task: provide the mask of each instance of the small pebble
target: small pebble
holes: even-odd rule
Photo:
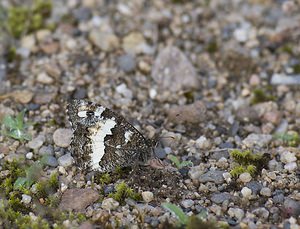
[[[297,159],[294,153],[290,152],[286,150],[286,151],[281,152],[281,154],[280,161],[286,164],[293,162],[295,162]]]
[[[73,158],[69,152],[68,154],[66,154],[58,158],[58,164],[63,167],[67,167],[72,165],[73,163]]]
[[[267,220],[269,216],[269,212],[266,208],[262,207],[261,207],[259,208],[258,208],[252,211],[252,213],[261,218],[265,220]]]
[[[29,204],[31,202],[32,198],[31,196],[24,194],[22,194],[22,198],[21,202],[25,204]]]
[[[295,171],[298,167],[296,162],[290,162],[292,163],[288,163],[284,165],[284,169],[285,169],[291,172],[291,171]]]
[[[58,161],[57,160],[54,156],[50,155],[47,155],[42,158],[44,158],[44,162],[45,164],[50,166],[55,167],[58,165]]]
[[[243,210],[239,208],[229,208],[228,213],[230,217],[235,218],[239,221],[241,221],[245,214]]]
[[[120,69],[127,73],[134,71],[136,67],[136,63],[134,55],[130,54],[126,54],[121,56],[117,59],[117,61],[118,65]]]
[[[56,130],[55,131],[53,135],[53,140],[56,145],[60,147],[68,147],[70,145],[72,136],[73,135],[73,131],[70,129],[60,128]]]
[[[196,147],[200,149],[207,149],[211,147],[211,145],[210,140],[205,137],[206,136],[203,136],[199,137],[196,141]]]
[[[250,174],[250,173],[245,172],[245,173],[240,174],[239,179],[242,181],[240,182],[246,183],[250,182],[252,178]]]
[[[243,197],[248,199],[251,195],[252,194],[252,190],[251,189],[247,187],[243,187],[241,191],[241,192],[243,196]]]
[[[41,135],[37,136],[38,137],[32,139],[32,140],[27,143],[29,144],[27,144],[30,149],[35,149],[33,150],[40,148],[43,144],[45,140],[45,137],[42,135]]]
[[[114,210],[118,208],[119,204],[120,203],[112,198],[107,198],[102,201],[102,205],[101,205],[103,209],[110,210]]]
[[[26,158],[30,160],[33,158],[33,154],[34,153],[30,152],[26,154]]]
[[[271,189],[267,187],[263,187],[260,191],[260,194],[264,196],[270,197],[271,195]]]
[[[148,203],[152,201],[154,198],[154,194],[152,192],[148,191],[144,191],[143,193],[142,191],[142,196],[144,201]]]
[[[185,200],[181,201],[181,205],[185,208],[189,208],[193,206],[194,205],[194,201],[190,199]]]

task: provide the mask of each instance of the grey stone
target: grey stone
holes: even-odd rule
[[[62,197],[61,202],[59,206],[60,209],[65,210],[70,210],[81,211],[85,209],[85,208],[93,203],[98,200],[100,196],[98,192],[92,189],[88,188],[86,189],[70,189],[65,191]]]
[[[76,99],[83,99],[87,97],[87,90],[85,88],[79,87],[81,88],[77,88],[73,96],[75,100]]]
[[[213,152],[211,156],[209,157],[212,159],[218,160],[223,157],[227,159],[230,157],[228,150],[223,150],[221,151],[217,151]],[[234,148],[232,147],[231,147],[229,148]],[[220,148],[222,148],[221,146]],[[227,148],[226,146],[225,148]]]
[[[252,192],[255,196],[259,191],[260,193],[260,191],[262,188],[263,187],[262,184],[261,184],[256,181],[250,181],[250,182],[246,184],[246,188],[247,187],[252,190]]]
[[[181,91],[179,90],[184,90],[199,89],[200,83],[196,71],[194,67],[183,53],[176,47],[172,46],[162,49],[155,60],[151,75],[158,85],[162,91],[167,90],[174,92]]]
[[[193,206],[194,205],[194,201],[190,199],[186,199],[186,200],[181,201],[181,205],[185,208],[189,208]]]
[[[167,112],[168,112],[168,119],[169,121],[177,124],[186,123],[199,123],[205,120],[206,114],[206,107],[204,103],[200,101],[195,101],[193,104],[176,106],[171,107]]]
[[[276,73],[272,75],[271,82],[272,85],[299,85],[300,83],[300,75],[292,75],[278,74]]]
[[[218,184],[223,184],[224,182],[223,173],[226,173],[223,171],[216,170],[214,171],[209,171],[203,174],[199,177],[199,181],[202,183],[208,182],[212,182]]]
[[[273,196],[273,202],[276,204],[282,204],[284,201],[284,196],[281,192],[280,194],[276,195]]]
[[[300,214],[300,201],[297,201],[290,198],[286,198],[286,200],[284,202],[284,207],[283,205],[285,212],[285,214],[288,216],[286,217],[294,216],[296,219]]]
[[[102,205],[101,205],[103,209],[110,210],[116,210],[114,209],[118,208],[119,204],[120,203],[112,198],[107,198],[102,201]]]
[[[270,197],[272,193],[270,188],[266,187],[264,187],[260,190],[260,194],[264,196]]]
[[[53,140],[56,145],[60,147],[68,147],[70,145],[72,136],[73,135],[73,131],[70,129],[62,128],[56,129],[53,135]]]
[[[95,45],[102,50],[108,52],[112,51],[119,47],[119,40],[117,36],[111,31],[104,31],[97,29],[93,29],[89,34],[89,38],[94,45]]]
[[[252,211],[252,213],[261,218],[265,220],[267,220],[269,216],[270,213],[269,212],[266,208],[262,207],[255,209]]]
[[[233,196],[229,193],[226,192],[222,193],[216,193],[211,196],[211,201],[212,201],[217,204],[220,204],[227,200],[228,201],[233,200]]]
[[[155,156],[159,158],[159,159],[163,159],[166,158],[166,154],[167,155],[165,150],[163,149],[165,148],[160,147],[156,147],[155,149],[154,147]]]
[[[91,9],[90,9],[86,7],[81,7],[77,9],[74,9],[73,14],[74,17],[79,21],[85,21],[91,18],[92,14]]]
[[[66,154],[58,158],[58,164],[63,167],[67,167],[72,165],[73,163],[73,158],[70,154],[69,152],[68,154]]]
[[[47,146],[42,146],[39,150],[39,155],[43,156],[46,155],[53,155],[54,153],[53,146],[51,145]]]
[[[245,146],[249,148],[251,148],[255,146],[262,147],[267,146],[273,138],[272,135],[266,134],[257,134],[251,133],[253,134],[250,134],[242,141]]]
[[[43,144],[45,140],[45,136],[41,135],[37,136],[37,137],[32,139],[32,140],[28,142],[28,147],[35,150],[36,149],[40,148]]]
[[[136,61],[134,55],[130,54],[126,54],[124,55],[123,55],[119,57],[118,57],[117,61],[118,67],[122,70],[127,73],[134,71],[136,67]]]
[[[50,155],[47,155],[43,157],[43,162],[47,165],[52,166],[50,167],[54,167],[58,166],[58,162],[56,158],[55,157]]]

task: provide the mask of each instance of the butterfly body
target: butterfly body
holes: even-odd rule
[[[130,166],[139,161],[145,162],[153,156],[153,142],[145,138],[136,128],[126,121],[124,117],[98,104],[83,100],[73,100],[68,105],[67,112],[74,132],[72,142],[71,141],[72,152],[75,162],[83,171],[92,171],[107,172],[112,171],[117,167],[125,167]]]

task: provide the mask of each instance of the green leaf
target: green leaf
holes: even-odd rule
[[[8,134],[8,136],[9,136],[13,138],[18,140],[22,140],[23,138],[23,136],[22,138],[23,134],[21,130],[19,129],[15,129],[11,130]]]
[[[27,181],[27,178],[25,177],[18,177],[14,184],[13,188],[16,190],[26,185]]]
[[[3,124],[4,124],[6,128],[10,129],[10,130],[15,128],[16,124],[16,123],[13,117],[9,115],[6,115],[3,120]]]
[[[16,117],[16,128],[20,129],[21,131],[24,127],[24,118],[25,110],[24,110],[20,112],[19,112],[17,116]]]
[[[170,159],[176,166],[178,169],[180,166],[180,162],[178,158],[176,156],[172,155],[168,155],[168,159]]]
[[[37,162],[33,163],[30,167],[25,170],[26,174],[26,177],[29,183],[31,183],[30,185],[35,182],[37,181],[41,174],[41,172],[43,168],[42,163],[40,162]]]
[[[188,220],[188,216],[183,212],[181,208],[171,203],[162,203],[162,207],[163,207],[173,213],[178,219],[180,223],[185,225],[186,223],[187,225]]]

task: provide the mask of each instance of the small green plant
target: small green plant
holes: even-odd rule
[[[35,0],[33,3],[32,8],[27,7],[23,6],[15,6],[8,9],[8,15],[7,19],[4,23],[6,29],[13,37],[18,38],[27,33],[33,32],[45,26],[45,20],[50,16],[52,9],[52,4],[51,0],[45,0],[47,1],[39,0]]]
[[[275,97],[271,95],[268,92],[267,94],[267,89],[263,90],[265,89],[256,88],[253,92],[253,96],[251,100],[251,104],[253,105],[254,104],[270,101],[274,101],[275,99]]]
[[[130,198],[134,200],[141,200],[142,198],[140,194],[133,191],[133,189],[129,188],[125,182],[122,182],[117,185],[116,186],[116,192],[114,193],[110,193],[109,196],[110,197],[114,199],[120,203],[123,204],[125,203],[125,199],[128,198]]]
[[[104,173],[104,175],[103,173],[99,179],[100,184],[104,185],[105,184],[109,184],[111,182],[111,178],[109,173]]]
[[[172,155],[168,155],[168,159],[171,160],[174,165],[175,163],[175,166],[179,169],[183,168],[184,167],[193,166],[193,163],[190,161],[184,161],[180,162],[178,158],[176,156]]]
[[[19,112],[16,117],[14,117],[10,115],[5,116],[2,122],[4,126],[4,128],[2,132],[3,135],[8,136],[15,139],[22,141],[31,139],[31,137],[27,132],[26,134],[26,130],[29,126],[29,124],[24,123],[24,116],[25,112],[24,110],[20,112]]]
[[[294,147],[298,146],[300,143],[300,138],[298,133],[293,131],[289,131],[288,133],[280,133],[276,134],[273,136],[275,139],[279,139],[283,141],[284,144],[289,146]]]
[[[37,194],[36,192],[36,194],[38,198],[48,198],[48,197],[56,192],[59,186],[58,178],[58,174],[57,173],[53,173],[48,180],[42,180],[36,183]]]
[[[177,217],[178,221],[178,227],[180,228],[183,226],[187,229],[210,228],[211,229],[219,228],[216,222],[206,222],[205,220],[207,217],[207,213],[205,210],[196,215],[189,216],[185,214],[181,208],[171,203],[162,203],[162,207],[174,214]]]
[[[175,215],[178,219],[180,224],[185,225],[186,225],[188,221],[188,217],[183,211],[181,208],[171,203],[163,203],[162,206],[163,207]]]
[[[33,183],[37,181],[39,177],[43,167],[41,163],[38,161],[36,162],[35,162],[29,167],[25,169],[26,176],[18,177],[17,179],[14,183],[14,189],[16,190],[22,188],[20,187],[24,187],[29,188]]]
[[[235,165],[230,172],[230,173],[233,177],[237,177],[241,174],[245,172],[247,172],[254,176],[256,174],[264,167],[266,166],[268,161],[269,161],[269,155],[267,154],[262,154],[264,155],[259,154],[255,154],[250,151],[251,150],[242,151],[235,149],[230,152],[230,154],[233,159],[235,163]]]

